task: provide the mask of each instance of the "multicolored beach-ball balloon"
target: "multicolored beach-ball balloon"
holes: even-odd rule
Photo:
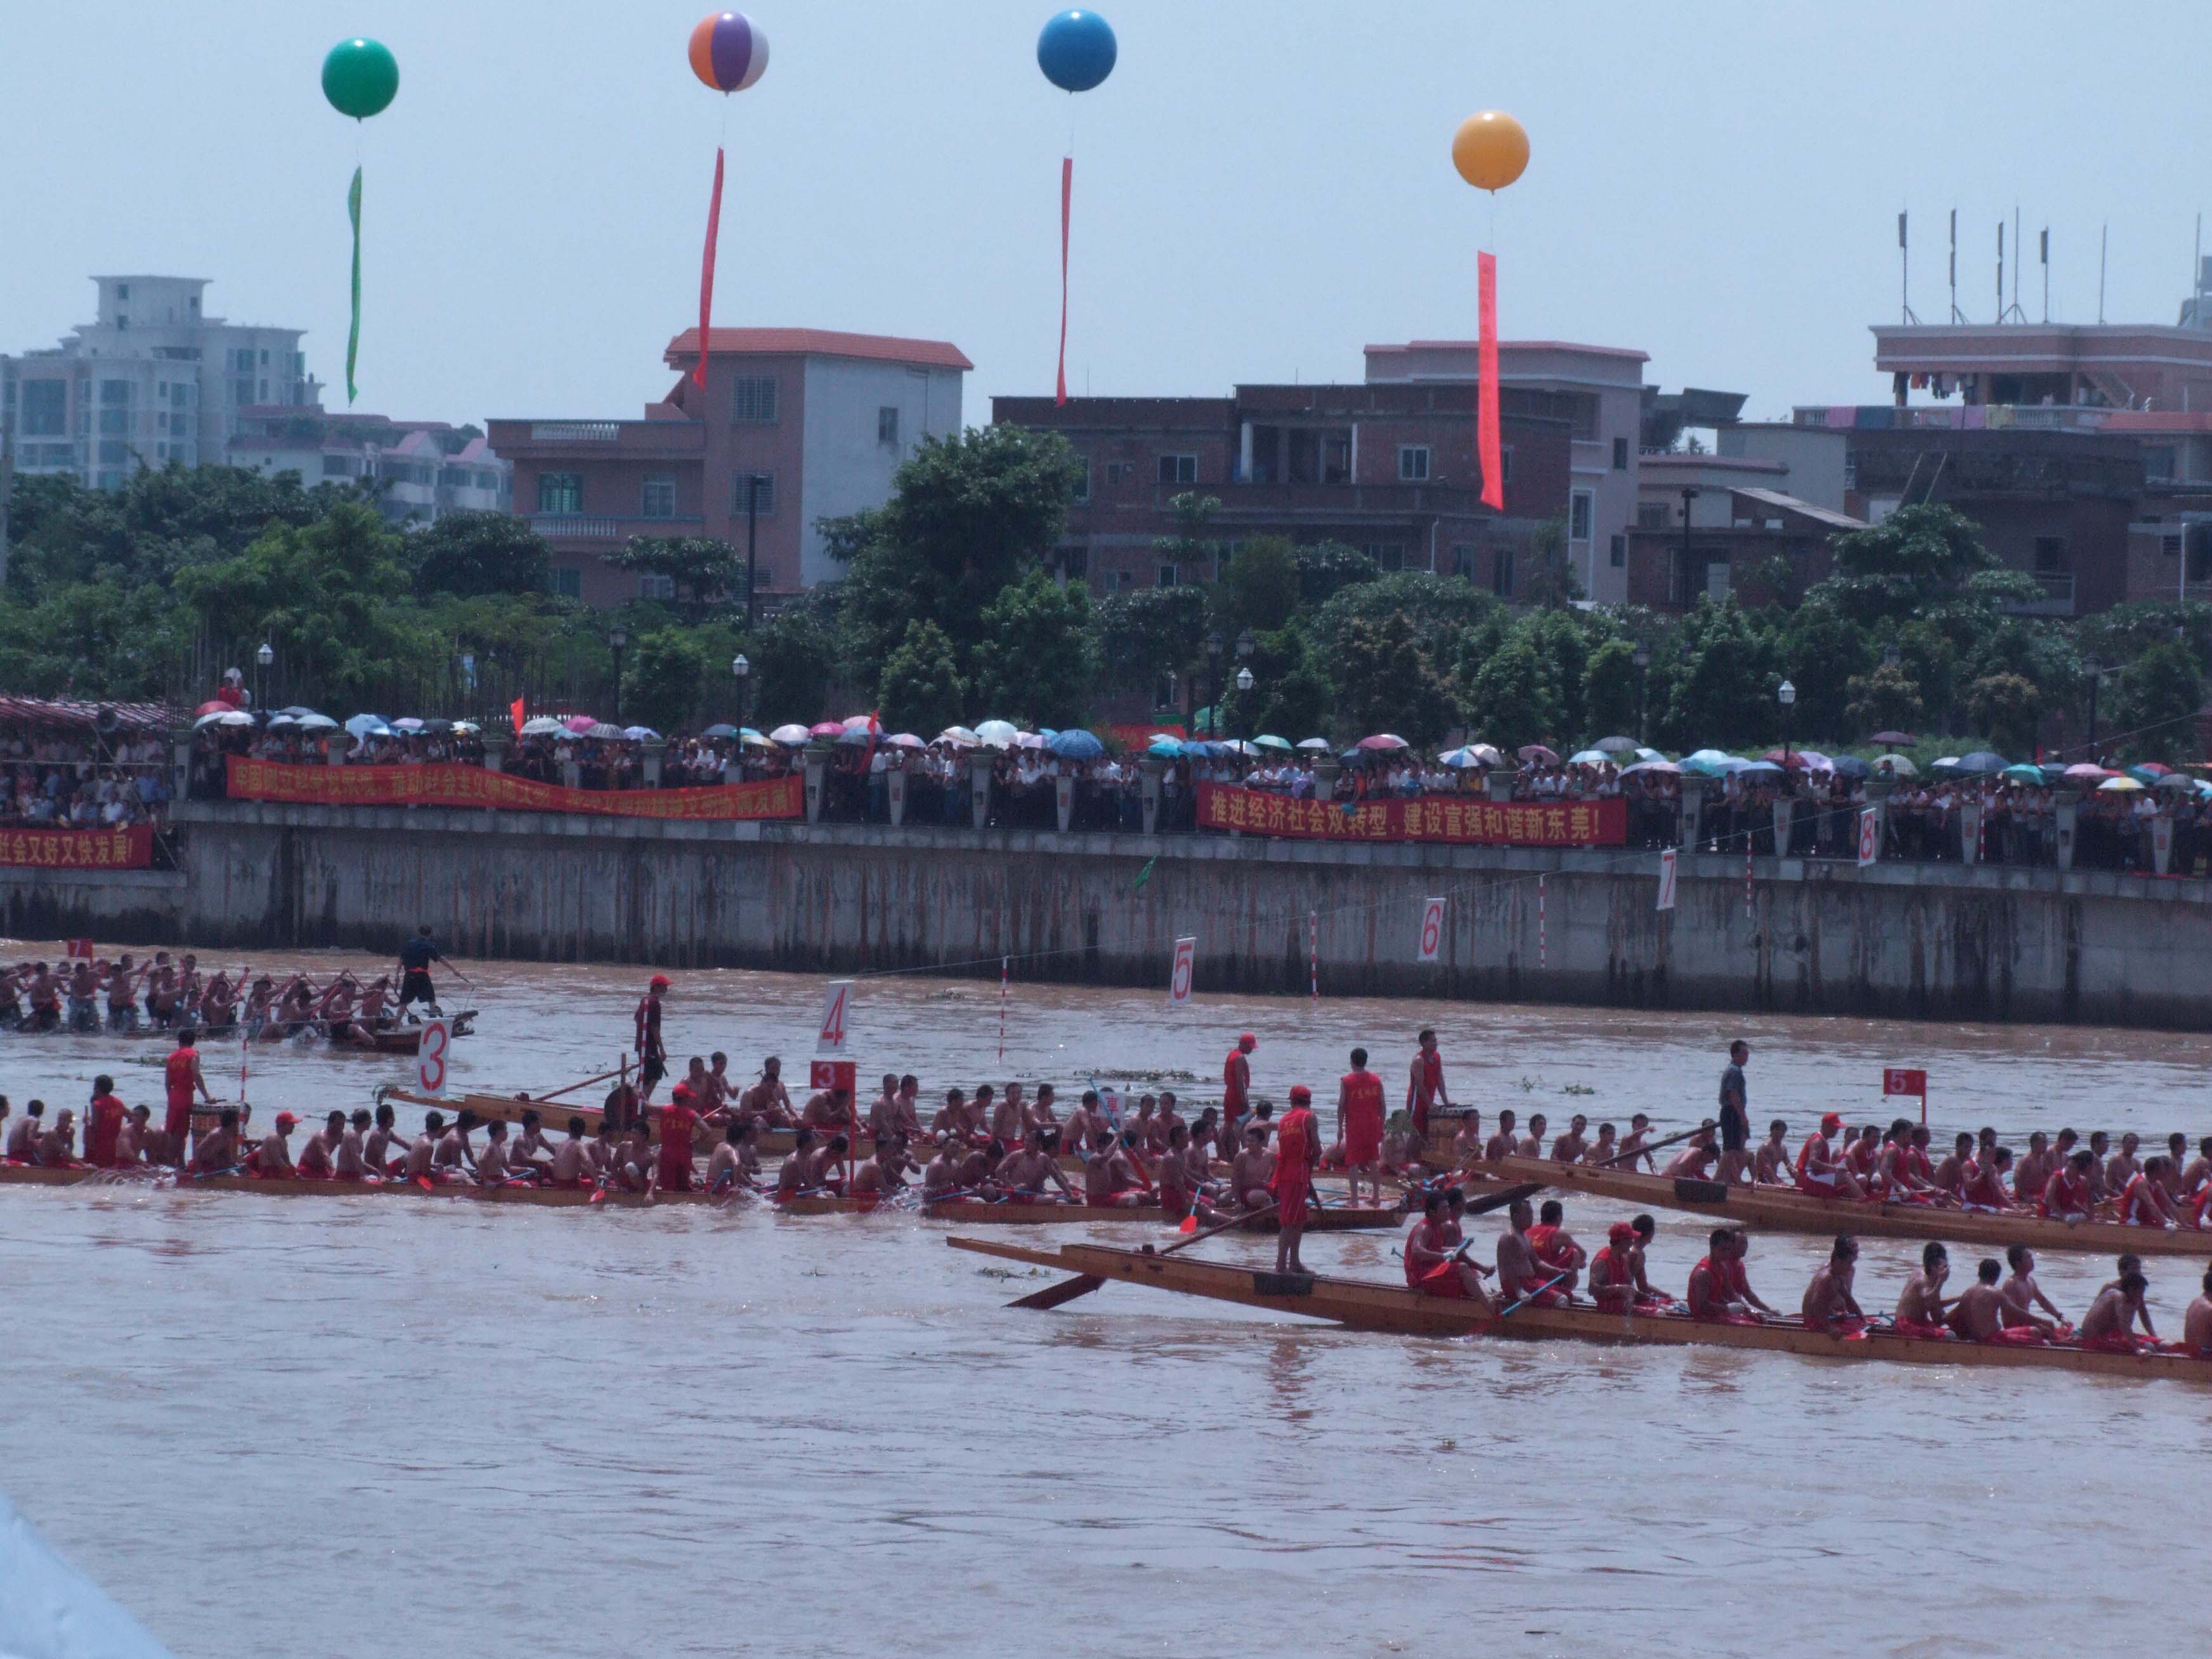
[[[400,77],[394,56],[382,43],[362,37],[339,42],[326,55],[321,69],[321,86],[326,100],[337,112],[359,122],[380,113],[393,102]],[[346,359],[346,381],[349,405],[357,395],[356,379],[361,319],[361,230],[362,169],[357,165],[348,192],[348,212],[352,234],[349,328]]]
[[[1049,19],[1040,34],[1036,48],[1039,67],[1050,83],[1071,94],[1087,92],[1103,83],[1116,65],[1119,46],[1113,28],[1099,13],[1073,9]]]
[[[1484,111],[1468,118],[1457,130],[1452,143],[1453,163],[1465,181],[1476,188],[1493,191],[1508,187],[1521,177],[1530,159],[1530,143],[1526,131],[1513,116],[1500,111]]]
[[[766,35],[743,13],[723,12],[703,17],[690,33],[688,59],[696,76],[706,85],[726,94],[750,88],[759,81],[768,66],[769,50]]]

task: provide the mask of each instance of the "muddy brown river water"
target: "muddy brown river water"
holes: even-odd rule
[[[2060,1654],[2120,1629],[2195,1647],[2212,1389],[2035,1372],[1855,1366],[1777,1354],[1407,1340],[1354,1334],[1116,1285],[1049,1315],[1002,1305],[1042,1279],[944,1248],[947,1228],[908,1214],[781,1219],[757,1206],[580,1212],[356,1198],[295,1200],[112,1188],[1,1191],[0,1488],[179,1655],[875,1655],[1490,1652],[1731,1656]],[[1159,994],[1014,986],[1000,1062],[997,985],[902,976],[860,982],[854,1014],[860,1076],[912,1069],[925,1084],[1163,1079],[1206,1099],[1237,1030],[1255,1031],[1259,1089],[1327,1084],[1363,1042],[1397,1092],[1417,1027],[1437,1025],[1458,1099],[1678,1127],[1709,1110],[1728,1037],[1750,1039],[1752,1117],[1876,1116],[1884,1064],[1926,1066],[1937,1126],[2209,1132],[2212,1039],[2082,1029],[1967,1028],[1501,1006],[1206,997],[1175,1013]],[[459,1086],[537,1092],[614,1064],[643,975],[634,970],[472,963],[481,1032],[454,1048]],[[722,1048],[743,1074],[773,1051],[802,1075],[823,989],[810,977],[678,973],[666,1023],[673,1060]],[[81,1108],[97,1070],[158,1108],[161,1042],[0,1036],[0,1091]],[[258,1115],[362,1104],[412,1062],[257,1048],[248,1088]],[[1753,1284],[1793,1307],[1822,1242],[1765,1236],[1754,1243]],[[1392,1235],[1312,1238],[1315,1267],[1394,1278]],[[1703,1248],[1694,1218],[1662,1216],[1654,1276],[1677,1287]],[[1916,1245],[1868,1241],[1861,1297],[1887,1305]],[[2051,1255],[2045,1287],[2077,1313],[2112,1262]],[[2154,1261],[2153,1311],[2176,1327],[2203,1263]],[[1267,1241],[1227,1237],[1199,1247],[1223,1261],[1261,1260]],[[236,1081],[234,1045],[206,1050],[218,1093]],[[1066,1233],[1133,1243],[1152,1233],[1121,1224]],[[1571,1216],[1586,1239],[1617,1212],[1589,1205]]]

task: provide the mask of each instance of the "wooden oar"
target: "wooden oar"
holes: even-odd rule
[[[1017,1308],[1043,1310],[1056,1307],[1100,1288],[1105,1281],[1102,1277],[1081,1273],[1053,1286],[1018,1299],[1008,1305]],[[1192,1233],[1155,1254],[1164,1257],[1250,1220],[1264,1212],[1247,1211],[1205,1230]]]
[[[564,1096],[618,1075],[618,1072],[611,1072],[586,1079],[535,1097],[530,1103],[536,1105],[559,1099]],[[619,1070],[626,1074],[626,1064]]]

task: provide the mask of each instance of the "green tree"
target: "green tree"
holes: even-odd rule
[[[2184,645],[2169,641],[2145,648],[2124,671],[2112,711],[2112,724],[2124,753],[2133,762],[2152,760],[2174,764],[2202,754],[2198,716],[2204,704],[2204,686],[2197,660]]]
[[[1571,564],[1565,515],[1556,515],[1539,524],[1532,533],[1526,570],[1520,588],[1520,597],[1527,605],[1540,609],[1564,607],[1585,597],[1584,591]]]
[[[413,568],[415,592],[423,597],[443,593],[462,596],[534,593],[545,589],[550,563],[547,545],[526,520],[514,514],[493,512],[460,512],[444,514],[428,527],[408,536],[402,546]]]
[[[1180,585],[1165,588],[1137,588],[1106,596],[1092,604],[1097,658],[1108,684],[1116,689],[1152,692],[1156,683],[1170,674],[1186,674],[1203,658],[1209,613],[1204,589]]]
[[[763,732],[788,723],[810,725],[824,717],[836,647],[830,620],[817,608],[793,605],[764,621],[745,645],[750,662],[750,722]]]
[[[1819,599],[1861,626],[1902,623],[1962,602],[1987,613],[2004,600],[2040,598],[2040,588],[2032,579],[2007,567],[1983,544],[1977,525],[1948,505],[1927,503],[1901,507],[1877,526],[1838,537],[1832,543],[1833,570],[1830,577],[1808,592],[1807,600]]]
[[[642,634],[633,641],[624,663],[623,706],[627,721],[653,728],[665,736],[688,726],[701,697],[708,660],[703,642],[689,630],[669,627]]]
[[[1463,629],[1502,609],[1499,601],[1464,580],[1425,572],[1391,573],[1376,580],[1342,588],[1322,606],[1313,619],[1312,635],[1328,660],[1339,658],[1349,628],[1354,623],[1371,625],[1394,617],[1404,618],[1424,649],[1438,660],[1449,660],[1455,651],[1454,637]]]
[[[620,550],[606,556],[609,564],[621,570],[665,576],[673,581],[683,613],[691,622],[703,621],[715,603],[732,594],[742,594],[744,567],[743,556],[726,544],[707,537],[660,538],[634,537]]]
[[[1281,538],[1262,537],[1244,543],[1231,558],[1224,572],[1220,594],[1224,631],[1280,629],[1299,608],[1302,579],[1291,544]]]
[[[1345,544],[1328,541],[1296,548],[1294,555],[1298,572],[1301,605],[1307,610],[1317,608],[1344,588],[1377,579],[1380,568],[1370,556]]]
[[[910,623],[904,639],[884,664],[879,686],[881,716],[887,730],[911,732],[926,738],[969,717],[969,684],[959,671],[957,657],[950,641],[934,623],[918,618]]]
[[[1249,695],[1238,692],[1232,679],[1223,697],[1222,724],[1224,732],[1250,737],[1271,733],[1294,742],[1326,732],[1334,690],[1308,637],[1294,623],[1279,630],[1255,635],[1255,649],[1247,663],[1255,681]]]
[[[1155,538],[1155,556],[1161,563],[1176,566],[1181,584],[1202,583],[1212,580],[1221,544],[1209,535],[1210,526],[1221,505],[1218,497],[1183,491],[1171,499],[1169,505],[1178,523],[1174,535]]]
[[[1605,641],[1589,653],[1584,670],[1583,701],[1587,729],[1583,735],[1594,738],[1613,735],[1632,736],[1642,741],[1640,699],[1643,690],[1643,673],[1635,664],[1637,644],[1632,639],[1617,636]]]
[[[1545,742],[1561,746],[1561,716],[1553,672],[1528,636],[1517,632],[1484,662],[1468,686],[1464,717],[1468,730],[1507,754],[1531,744]]]
[[[1783,624],[1783,668],[1799,691],[1793,731],[1802,738],[1844,739],[1852,735],[1850,683],[1872,668],[1875,654],[1865,630],[1828,605],[1808,603],[1789,615]]]
[[[1995,748],[2016,759],[2033,750],[2043,707],[2042,695],[2033,682],[2019,674],[2000,672],[1985,676],[1974,682],[1966,693],[1966,711],[1976,730],[1986,732]]]
[[[1387,614],[1374,621],[1352,620],[1342,626],[1334,659],[1340,729],[1348,737],[1394,732],[1418,747],[1431,747],[1451,722],[1451,706],[1447,687],[1421,642],[1413,621],[1401,614]]]
[[[1780,678],[1773,641],[1758,630],[1731,596],[1718,602],[1703,598],[1685,620],[1662,725],[1670,748],[1769,743],[1778,734],[1779,717],[1775,692]]]
[[[983,612],[975,688],[980,703],[999,717],[1014,719],[1029,726],[1062,728],[1083,724],[1097,668],[1088,590],[1081,581],[1059,582],[1040,568],[1033,568],[1019,580],[1008,585]]]
[[[1579,737],[1608,735],[1589,730],[1584,696],[1593,624],[1585,621],[1583,613],[1564,609],[1544,609],[1528,614],[1516,625],[1515,633],[1530,646],[1547,684],[1547,701],[1555,714],[1551,731],[1571,747]]]
[[[1887,730],[1917,732],[1925,712],[1917,684],[1903,664],[1884,661],[1866,672],[1851,677],[1847,683],[1847,715],[1854,737]]]

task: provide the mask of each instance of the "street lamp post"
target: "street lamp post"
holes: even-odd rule
[[[2094,653],[2086,658],[2084,665],[2089,682],[2088,726],[2088,761],[2093,765],[2098,763],[2097,729],[2098,722],[2097,704],[2100,683],[2104,666],[2100,657]]]
[[[745,723],[747,710],[747,696],[751,665],[745,656],[741,653],[733,658],[731,666],[738,688],[738,716],[736,723],[742,728]]]
[[[1209,633],[1205,641],[1209,670],[1208,679],[1210,735],[1217,738],[1220,736],[1218,704],[1223,689],[1221,674],[1225,641],[1217,629]]]
[[[1778,690],[1778,697],[1783,711],[1784,738],[1784,767],[1786,786],[1791,755],[1790,743],[1792,712],[1796,697],[1796,689],[1791,682],[1786,679],[1782,682]]]
[[[1249,666],[1240,666],[1235,678],[1235,683],[1240,696],[1239,720],[1240,731],[1243,741],[1249,742],[1251,723],[1247,700],[1255,684],[1255,677]]]
[[[256,706],[266,714],[266,675],[276,657],[271,645],[264,641],[256,653],[257,674],[256,690]]]
[[[612,655],[614,685],[613,696],[614,724],[621,724],[622,664],[623,652],[629,640],[626,629],[618,623],[609,629],[607,640]]]
[[[1647,693],[1648,671],[1650,661],[1650,652],[1648,646],[1639,643],[1634,649],[1632,659],[1638,676],[1638,708],[1637,726],[1637,736],[1639,745],[1647,742]]]

